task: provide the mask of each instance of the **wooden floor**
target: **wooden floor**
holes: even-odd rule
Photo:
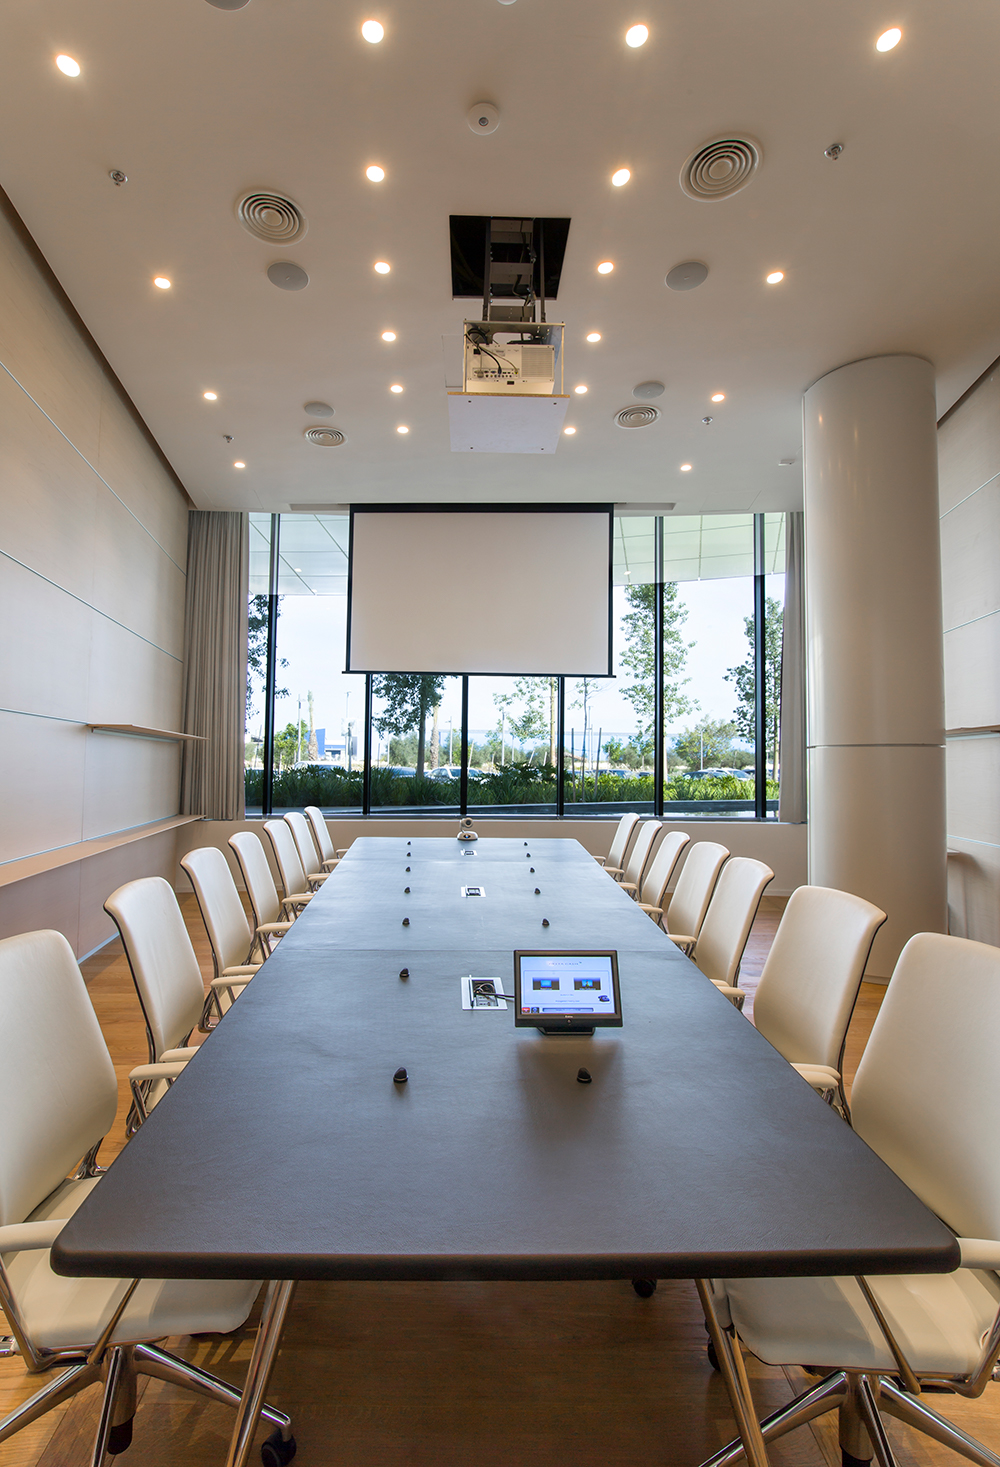
[[[662,1281],[652,1300],[639,1300],[627,1282],[544,1284],[302,1284],[298,1290],[269,1397],[292,1414],[302,1467],[667,1467],[694,1467],[735,1434],[724,1387],[706,1361],[704,1327],[693,1284]],[[232,1415],[159,1383],[141,1384],[134,1444],[123,1460],[141,1467],[222,1467]],[[118,942],[84,964],[85,977],[119,1074],[120,1111],[100,1157],[107,1162],[123,1145],[128,1069],[146,1059],[144,1027]],[[100,1394],[93,1388],[0,1447],[0,1467],[87,1467]],[[168,1347],[239,1384],[252,1345],[253,1318],[234,1336],[168,1341]],[[776,1444],[771,1454],[775,1467],[840,1467],[834,1414]],[[929,1402],[995,1450],[1000,1450],[1000,1384],[991,1384],[978,1402],[937,1394]],[[770,1368],[748,1361],[760,1414],[791,1398],[811,1379],[799,1370]],[[901,1467],[955,1467],[955,1455],[891,1421],[888,1428]],[[747,949],[740,981],[752,992],[783,907],[782,899],[765,899]],[[0,1418],[47,1379],[27,1376],[16,1356],[0,1362]],[[847,1070],[853,1075],[884,990],[865,984],[850,1033]],[[192,896],[181,900],[206,978],[211,975],[210,953]]]

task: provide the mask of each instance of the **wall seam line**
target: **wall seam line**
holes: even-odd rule
[[[951,627],[944,628],[943,635],[947,635],[952,632],[960,630],[994,616],[1000,615],[1000,607],[973,618],[965,622],[957,624]]]
[[[958,501],[947,510],[940,514],[939,518],[943,521],[947,516],[962,505],[967,502],[983,489],[1000,478],[1000,470],[998,472],[979,485]]]
[[[20,560],[0,548],[0,555],[43,581],[116,626],[127,632],[164,655],[181,664],[183,659],[170,652],[107,613]]]
[[[186,569],[179,564],[142,521],[117,493],[103,476],[67,435],[42,407],[4,362],[0,361],[0,366],[55,430],[88,467],[162,553],[179,570],[182,575],[186,575]]]

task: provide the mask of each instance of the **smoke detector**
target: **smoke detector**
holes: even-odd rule
[[[683,191],[690,198],[701,201],[713,201],[728,197],[743,189],[751,180],[762,159],[762,151],[759,144],[749,139],[725,136],[706,143],[690,156],[680,171],[680,184]]]
[[[652,425],[661,417],[661,410],[649,404],[640,405],[635,404],[624,408],[615,415],[615,422],[620,428],[629,429],[641,428]]]
[[[303,237],[307,231],[307,223],[298,206],[288,198],[269,191],[254,191],[241,197],[236,206],[236,216],[242,226],[253,236],[266,242],[287,244],[295,242]]]
[[[475,133],[482,135],[492,134],[499,127],[500,119],[499,111],[494,104],[487,102],[477,102],[467,113],[468,127]]]
[[[339,430],[331,427],[312,426],[304,430],[304,436],[307,441],[316,446],[327,447],[335,447],[343,445],[346,440],[345,434]]]

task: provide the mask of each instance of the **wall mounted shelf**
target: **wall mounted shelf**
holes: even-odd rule
[[[207,741],[205,736],[127,724],[90,723],[85,726],[92,731],[117,734],[164,741]]]
[[[0,864],[0,887],[8,885],[106,852],[124,845],[151,837],[204,818],[198,815],[179,815],[89,840],[74,843],[45,852],[19,858]]]

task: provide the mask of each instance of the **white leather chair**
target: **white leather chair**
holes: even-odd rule
[[[669,830],[663,837],[644,877],[638,895],[638,904],[654,921],[661,922],[668,886],[681,854],[690,841],[686,833],[676,830]]]
[[[640,826],[618,883],[636,899],[650,857],[653,845],[662,828],[662,823],[655,820],[645,820]]]
[[[210,942],[216,978],[250,978],[261,965],[266,953],[257,961],[253,955],[261,946],[261,938],[248,920],[226,858],[217,847],[202,847],[191,851],[181,859],[180,864],[190,878]],[[236,996],[230,989],[229,1000]],[[218,1017],[223,1014],[220,1003]]]
[[[691,955],[698,968],[741,1009],[745,994],[737,985],[739,967],[763,891],[775,875],[765,863],[747,857],[731,857],[722,868]]]
[[[50,1268],[49,1251],[65,1223],[101,1180],[95,1154],[116,1113],[117,1085],[115,1071],[79,969],[66,939],[57,932],[39,931],[0,941],[0,1254],[0,1301],[27,1372],[38,1373],[64,1366],[60,1374],[0,1422],[0,1443],[92,1384],[105,1381],[103,1407],[91,1463],[102,1467],[109,1453],[123,1452],[131,1442],[137,1373],[156,1377],[235,1407],[240,1402],[240,1390],[152,1344],[160,1337],[235,1330],[247,1319],[260,1287],[258,1282],[173,1280],[169,1281],[60,1277]],[[261,1414],[277,1427],[270,1460],[287,1461],[294,1450],[288,1416],[267,1406]]]
[[[291,811],[285,814],[284,819],[291,832],[308,887],[312,891],[317,890],[328,878],[331,873],[324,870],[313,834],[311,824],[301,812]]]
[[[933,1410],[921,1390],[928,1383],[942,1384],[966,1398],[982,1394],[1000,1354],[1000,1170],[995,1113],[1000,1032],[1000,948],[926,932],[913,937],[902,951],[856,1074],[852,1092],[853,1125],[858,1134],[958,1236],[962,1266],[953,1274],[849,1278],[769,1278],[716,1281],[705,1296],[715,1348],[732,1367],[741,1343],[769,1365],[787,1365],[823,1361],[834,1367],[816,1386],[760,1423],[767,1442],[835,1407],[840,1409],[840,1437],[846,1464],[865,1462],[874,1453],[882,1467],[893,1467],[893,1456],[878,1412],[884,1411],[983,1467],[1000,1467],[1000,1456]],[[735,1461],[742,1450],[736,1441],[710,1459],[710,1467]]]
[[[640,822],[640,815],[630,812],[621,816],[608,853],[605,857],[594,857],[609,873],[621,874],[624,868],[624,860],[629,844],[637,826]]]
[[[321,861],[324,870],[332,870],[341,858],[346,855],[349,848],[335,849],[331,839],[327,823],[319,807],[315,806],[305,806],[304,812],[310,823]]]
[[[874,905],[849,893],[817,886],[801,886],[794,891],[783,913],[754,996],[753,1023],[815,1090],[849,1118],[849,1111],[842,1079],[843,1054],[847,1031],[875,936],[887,915]]]
[[[706,914],[719,874],[730,854],[727,848],[715,842],[700,841],[691,844],[669,904],[661,916],[660,923],[674,942],[688,953],[696,941]]]
[[[264,822],[264,829],[273,851],[285,893],[284,905],[290,906],[298,916],[310,900],[312,896],[290,827],[284,820],[269,820]]]
[[[118,928],[144,1017],[149,1051],[149,1062],[129,1073],[133,1102],[127,1125],[130,1133],[134,1131],[184,1068],[185,1063],[198,1052],[198,1046],[189,1047],[186,1042],[196,1027],[205,1026],[214,1006],[211,995],[206,996],[201,971],[174,892],[165,879],[150,876],[125,884],[110,895],[103,906]],[[232,980],[216,979],[212,985],[232,991]]]
[[[235,853],[253,909],[256,931],[260,936],[264,955],[272,951],[275,944],[290,928],[297,914],[294,904],[279,898],[264,847],[258,836],[251,831],[233,833],[228,843]]]

